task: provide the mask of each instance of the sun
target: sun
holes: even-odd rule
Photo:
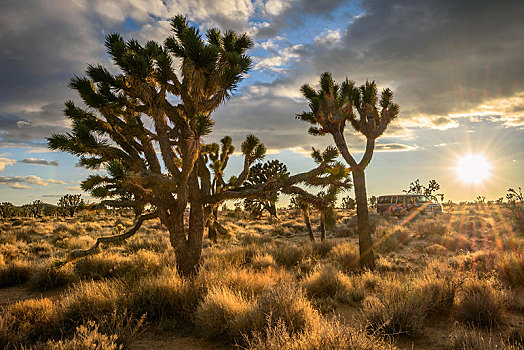
[[[480,183],[484,181],[489,177],[490,173],[490,164],[483,155],[473,154],[469,154],[459,159],[459,160],[455,168],[457,174],[460,180],[464,182],[473,183]]]

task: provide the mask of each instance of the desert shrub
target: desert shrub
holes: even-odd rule
[[[439,244],[434,243],[434,244],[424,248],[424,252],[428,254],[428,255],[437,256],[446,256],[449,252],[446,247],[443,246]]]
[[[271,288],[265,290],[258,298],[255,305],[243,315],[239,317],[232,327],[233,334],[242,334],[249,335],[253,332],[259,332],[269,325],[273,326],[281,321],[291,333],[303,332],[315,328],[319,323],[321,319],[320,314],[313,307],[311,303],[307,298],[303,290],[288,282],[278,284]]]
[[[241,292],[248,296],[258,295],[263,292],[263,290],[272,286],[281,281],[290,280],[291,278],[289,274],[284,270],[278,271],[272,268],[261,271],[257,271],[245,269],[235,270],[230,270],[223,274],[219,278],[218,283],[228,287],[233,290]]]
[[[157,252],[162,252],[167,250],[169,245],[167,238],[160,233],[156,230],[149,229],[146,237],[145,235],[134,237],[126,242],[126,246],[128,250],[132,252],[136,252],[140,250],[147,250]]]
[[[438,314],[450,311],[453,306],[456,290],[456,285],[452,279],[448,277],[444,277],[434,274],[425,276],[419,283],[420,293],[424,301],[429,312]]]
[[[31,299],[23,301],[19,301],[9,306],[0,317],[0,347],[5,348],[14,348],[22,344],[29,344],[50,336],[60,335],[59,322],[61,316],[59,308],[47,297],[42,299]]]
[[[448,250],[451,251],[466,250],[470,250],[471,248],[469,241],[466,236],[462,235],[449,235],[445,236],[437,237],[434,242],[443,246]]]
[[[355,244],[348,242],[336,245],[332,248],[331,253],[335,261],[341,270],[345,272],[350,272],[355,270],[359,268],[359,252],[358,248]]]
[[[107,335],[99,332],[99,326],[94,321],[90,321],[76,328],[76,332],[72,338],[67,340],[49,341],[41,348],[49,350],[118,350],[122,348],[116,342],[118,335]]]
[[[201,304],[197,308],[193,318],[193,321],[198,332],[204,337],[213,339],[220,337],[231,341],[241,336],[241,334],[236,333],[234,325],[240,317],[243,317],[247,311],[253,307],[252,303],[241,293],[222,286],[212,288],[208,293]]]
[[[524,254],[518,253],[506,253],[500,255],[496,262],[496,269],[501,280],[510,285],[514,287],[524,286]]]
[[[299,264],[304,258],[306,254],[305,250],[301,247],[294,245],[284,245],[273,249],[272,254],[278,264],[284,267],[290,268],[295,266]]]
[[[336,299],[342,302],[356,302],[362,300],[364,296],[363,288],[354,285],[349,277],[345,275],[334,267],[330,265],[326,265],[308,275],[300,284],[311,298],[329,298]]]
[[[276,267],[276,263],[272,255],[268,254],[258,254],[253,257],[252,261],[252,265],[254,269],[264,269],[270,267],[274,268]]]
[[[90,247],[95,243],[95,239],[91,237],[86,235],[81,235],[83,236],[77,236],[67,237],[63,239],[59,245],[60,247],[65,248],[69,250],[80,249],[85,249]]]
[[[336,320],[332,321],[322,320],[316,327],[297,334],[291,334],[283,322],[279,322],[275,325],[271,325],[262,332],[258,332],[248,341],[247,350],[321,350],[325,349],[350,350],[378,350],[395,349],[394,346],[367,334],[358,328],[352,328],[343,324]]]
[[[174,327],[180,325],[190,325],[190,317],[194,312],[202,299],[203,290],[198,285],[182,278],[174,271],[170,270],[166,270],[161,274],[144,278],[137,281],[133,289],[133,293],[129,294],[125,301],[128,309],[133,311],[138,318],[146,313],[147,321],[157,321],[161,327]]]
[[[489,327],[498,324],[502,318],[502,312],[503,298],[500,292],[495,289],[490,280],[483,280],[473,277],[465,281],[462,287],[455,307],[454,314],[455,319],[465,323],[483,327]]]
[[[77,277],[74,272],[71,265],[67,265],[60,268],[56,268],[49,264],[45,264],[47,265],[42,265],[36,268],[34,272],[29,281],[30,287],[34,290],[44,291],[46,290],[53,289],[71,284],[72,282],[76,281]]]
[[[63,327],[66,329],[73,329],[81,324],[83,319],[90,319],[97,320],[104,317],[104,315],[110,314],[117,305],[121,305],[125,294],[126,286],[118,280],[95,281],[82,282],[69,289],[59,301],[63,316]]]
[[[377,243],[380,251],[385,252],[389,252],[398,250],[401,244],[407,243],[411,239],[411,235],[409,230],[405,227],[401,226],[394,226],[396,227],[379,230],[377,231],[380,232],[376,234],[375,240]]]
[[[116,275],[123,277],[130,277],[137,278],[141,276],[147,275],[156,274],[160,272],[162,268],[162,264],[159,256],[153,252],[145,250],[139,250],[139,251],[131,255],[126,258],[121,260],[118,264],[116,268]]]
[[[419,220],[415,223],[414,228],[419,236],[441,236],[445,235],[448,230],[447,222],[442,219],[438,218],[427,218]]]
[[[335,245],[335,243],[331,241],[327,240],[323,240],[325,241],[317,241],[312,243],[312,250],[314,255],[321,258],[325,258],[332,250]]]
[[[514,350],[521,349],[521,346],[517,343],[512,343],[511,340],[502,340],[500,344],[496,344],[493,340],[491,336],[487,339],[477,330],[473,328],[455,327],[454,328],[450,335],[450,348],[454,350],[490,350],[497,349]]]
[[[263,235],[255,233],[246,233],[240,237],[240,240],[243,245],[249,245],[253,244],[258,245],[263,245],[267,243],[270,243],[273,239],[271,236],[267,235]]]
[[[29,262],[21,260],[13,260],[2,268],[0,268],[0,287],[5,287],[23,284],[28,281],[31,276],[33,270],[33,266]]]
[[[387,281],[383,281],[381,287],[380,299],[377,297],[368,297],[363,301],[362,316],[366,324],[366,328],[374,333],[388,335],[399,335],[403,334],[411,336],[419,335],[422,333],[423,323],[428,311],[424,299],[420,294],[419,290],[412,288],[397,280],[391,280]]]
[[[99,280],[103,278],[116,277],[118,270],[118,266],[122,258],[120,255],[107,252],[102,253],[77,261],[74,266],[75,273],[82,279],[91,280]]]

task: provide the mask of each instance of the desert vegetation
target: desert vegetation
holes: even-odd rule
[[[359,85],[348,79],[338,85],[327,71],[320,76],[320,90],[304,84],[301,90],[311,109],[295,116],[311,124],[309,133],[316,136],[331,135],[336,146],[311,150],[315,168],[295,175],[279,160],[263,161],[268,150],[257,136],[249,133],[240,145],[241,173],[226,180],[224,172],[235,149],[233,138],[225,135],[218,144],[205,142],[213,130],[213,112],[228,99],[250,69],[251,59],[245,52],[254,45],[249,35],[211,29],[203,35],[182,16],[176,16],[171,22],[173,35],[160,44],[150,40],[144,45],[112,33],[106,37],[107,53],[117,67],[88,66],[85,77],[73,77],[70,86],[78,93],[85,107],[66,101],[65,113],[71,122],[72,133],[50,135],[48,147],[78,156],[82,167],[106,172],[89,175],[80,186],[101,202],[92,205],[81,202],[80,195],[64,195],[55,207],[37,200],[19,208],[8,202],[0,204],[0,347],[8,349],[90,349],[155,348],[162,339],[170,339],[171,348],[284,349],[516,349],[524,347],[524,263],[523,200],[521,190],[509,189],[506,201],[488,202],[481,195],[474,203],[444,204],[444,213],[431,215],[420,211],[400,218],[375,213],[376,197],[367,198],[365,171],[371,164],[376,141],[399,114],[400,107],[393,100],[393,93],[388,87],[379,92],[374,81]],[[358,162],[344,139],[346,123],[365,139],[365,152]],[[416,179],[405,192],[443,198],[435,179],[425,187]],[[278,198],[282,193],[291,197],[289,208],[278,208]],[[355,199],[342,193],[353,188]]]

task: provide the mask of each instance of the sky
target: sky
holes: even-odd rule
[[[359,84],[373,79],[381,89],[389,86],[394,92],[394,101],[400,105],[400,115],[377,141],[376,151],[366,172],[368,196],[399,193],[417,178],[424,184],[435,178],[448,201],[474,200],[479,195],[491,199],[503,197],[509,187],[524,187],[524,1],[429,1],[257,0],[113,0],[26,0],[22,1],[0,0],[0,183],[0,202],[9,201],[19,205],[38,199],[54,204],[64,193],[81,193],[88,201],[90,196],[79,189],[79,183],[92,172],[76,166],[77,160],[73,155],[47,150],[46,136],[69,131],[69,123],[62,113],[66,100],[80,101],[68,84],[75,75],[82,75],[88,64],[99,63],[116,71],[104,49],[104,36],[117,31],[127,39],[164,41],[170,34],[169,18],[181,13],[203,31],[213,27],[249,33],[256,45],[247,53],[253,58],[253,66],[230,100],[218,108],[213,116],[216,124],[208,141],[216,141],[229,134],[237,148],[248,133],[255,133],[269,149],[267,158],[283,160],[292,174],[309,170],[315,166],[309,155],[312,147],[325,147],[334,143],[329,136],[315,137],[307,135],[308,125],[295,119],[295,115],[309,108],[300,93],[300,86],[307,83],[317,86],[320,74],[328,70],[339,83],[347,77]],[[460,159],[470,154],[481,155],[489,165],[489,176],[483,181],[473,183],[462,180],[456,169]],[[351,150],[359,160],[366,142],[348,128],[345,135]],[[241,158],[234,156],[225,175],[232,175],[240,172]]]

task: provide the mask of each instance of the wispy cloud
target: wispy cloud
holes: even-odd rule
[[[6,185],[14,189],[29,189],[30,187],[21,183],[23,183],[36,185],[47,186],[47,182],[41,178],[37,176],[33,175],[29,175],[27,176],[0,176],[0,184]]]
[[[17,160],[6,158],[0,158],[0,171],[1,171],[5,170],[5,167],[8,166],[12,165],[17,162],[15,161]]]
[[[58,166],[59,164],[57,160],[48,161],[44,159],[28,158],[21,160],[20,162],[27,164],[44,165],[54,166]]]

